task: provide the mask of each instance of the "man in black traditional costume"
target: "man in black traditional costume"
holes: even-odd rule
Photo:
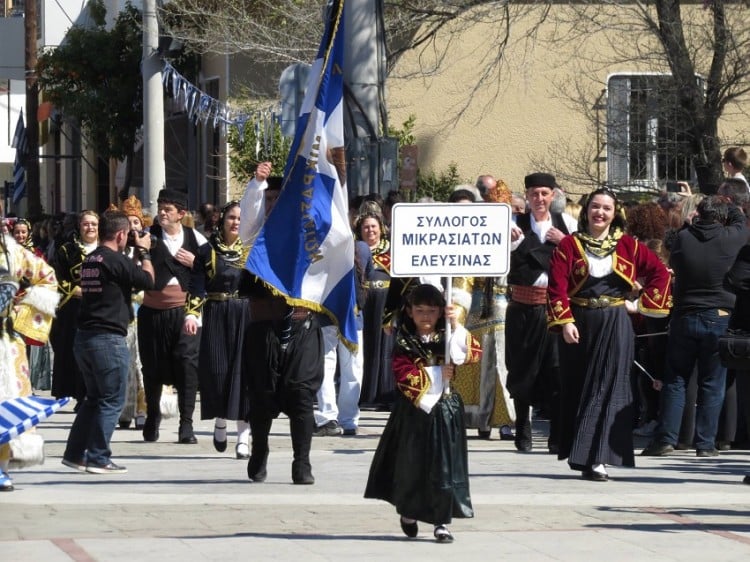
[[[192,228],[182,226],[181,221],[187,210],[187,198],[185,193],[170,189],[162,189],[158,196],[158,222],[151,228],[152,240],[151,252],[155,274],[154,290],[145,292],[143,303],[138,312],[138,344],[141,358],[147,409],[147,416],[143,430],[144,440],[151,442],[159,440],[159,427],[161,419],[160,406],[162,386],[174,384],[177,390],[179,414],[178,442],[184,444],[197,444],[192,424],[198,385],[198,365],[200,334],[186,334],[183,329],[192,266],[199,248],[208,242],[203,236]]]
[[[530,213],[517,216],[517,225],[511,229],[511,255],[508,279],[510,299],[506,313],[505,361],[508,372],[507,388],[514,401],[516,416],[516,448],[523,453],[532,450],[531,405],[542,406],[551,421],[548,445],[550,453],[557,453],[557,440],[560,378],[557,345],[558,335],[548,333],[545,309],[547,294],[549,263],[553,251],[564,236],[577,230],[575,220],[568,215],[549,212],[557,180],[552,175],[545,173],[533,173],[525,177],[526,198],[530,206]]]
[[[249,322],[243,351],[249,379],[251,446],[247,469],[248,478],[254,482],[264,482],[267,476],[268,440],[273,420],[282,412],[288,416],[293,450],[292,479],[294,484],[308,485],[315,484],[309,456],[315,427],[314,408],[315,396],[323,381],[324,369],[323,337],[317,313],[305,307],[290,305],[257,276],[253,276],[249,293]],[[270,176],[271,162],[263,162],[257,166],[254,178],[250,181],[240,203],[242,220],[240,227],[240,236],[244,242],[252,245],[279,195],[283,178]]]

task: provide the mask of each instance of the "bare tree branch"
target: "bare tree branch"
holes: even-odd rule
[[[559,62],[575,69],[572,78],[586,77],[590,97],[599,96],[606,74],[617,68],[673,74],[677,102],[690,122],[691,156],[702,186],[710,191],[721,176],[717,121],[734,102],[750,94],[750,22],[745,1],[704,0],[702,4],[677,0],[572,0],[568,2],[492,0],[383,0],[389,71],[392,75],[404,53],[416,53],[416,66],[405,70],[400,77],[428,77],[444,72],[466,33],[474,29],[492,30],[484,42],[469,56],[476,75],[455,100],[447,119],[455,122],[467,112],[478,92],[495,91],[482,109],[486,110],[509,83],[514,62],[505,58],[510,48],[529,57],[533,50],[544,48],[551,58],[574,47],[575,59]],[[199,53],[243,53],[260,63],[307,62],[313,58],[322,26],[320,0],[173,0],[160,12],[164,24],[171,34]],[[574,101],[585,89],[582,83],[574,86]]]

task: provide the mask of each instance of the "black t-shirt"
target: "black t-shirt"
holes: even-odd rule
[[[85,258],[81,270],[82,301],[77,325],[80,329],[119,334],[125,336],[130,318],[131,295],[133,290],[153,289],[153,279],[129,258],[104,246],[100,246]]]

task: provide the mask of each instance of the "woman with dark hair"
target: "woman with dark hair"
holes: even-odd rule
[[[402,530],[411,539],[418,535],[418,520],[434,525],[434,536],[438,542],[452,542],[453,538],[447,527],[453,518],[474,517],[469,490],[466,434],[461,396],[451,392],[448,385],[454,374],[454,366],[481,360],[480,344],[458,321],[458,308],[448,304],[439,289],[429,284],[420,284],[413,289],[408,298],[404,319],[398,329],[393,357],[393,367],[398,395],[372,461],[365,493],[366,498],[386,500],[396,507]],[[448,339],[445,322],[450,322],[452,333]]]
[[[356,239],[364,241],[369,246],[373,263],[372,273],[367,281],[368,289],[365,305],[363,309],[363,372],[360,405],[387,408],[392,403],[394,395],[394,387],[390,362],[393,343],[393,337],[383,332],[383,328],[387,299],[391,282],[390,271],[390,246],[383,217],[377,206],[365,204],[355,222],[354,229]]]
[[[13,237],[19,245],[35,254],[38,258],[43,256],[43,252],[34,246],[34,241],[32,237],[32,224],[26,219],[20,218],[15,221],[12,231]]]
[[[248,249],[239,237],[240,205],[238,201],[230,201],[221,210],[217,224],[207,244],[201,247],[195,259],[184,324],[185,332],[190,335],[198,334],[199,321],[202,325],[198,372],[201,397],[201,419],[215,419],[213,443],[217,451],[224,452],[227,446],[227,420],[235,420],[237,425],[237,438],[235,453],[237,459],[249,459],[249,407],[248,384],[242,358],[243,344],[249,319],[247,286],[250,275],[244,270]]]
[[[29,370],[29,375],[33,390],[49,390],[51,382],[50,346],[48,341],[42,342],[29,340],[26,347]],[[18,245],[31,252],[37,257],[45,259],[43,250],[35,246],[32,236],[32,225],[26,218],[18,218],[13,225],[12,235]],[[19,298],[23,292],[19,291]]]
[[[638,312],[650,316],[667,316],[671,303],[671,276],[662,261],[644,245],[624,232],[625,220],[615,194],[607,188],[600,188],[591,193],[584,206],[577,232],[564,238],[555,250],[551,259],[548,292],[548,321],[551,329],[561,330],[564,341],[559,349],[563,375],[559,460],[567,459],[571,469],[581,471],[584,480],[607,481],[606,465],[634,466],[632,431],[635,416],[630,375],[634,354],[634,334],[628,312]],[[643,286],[638,301],[625,300],[638,281]]]
[[[46,339],[59,297],[53,269],[43,260],[31,254],[16,243],[10,235],[0,234],[0,324],[3,328],[0,332],[0,401],[32,396],[32,386],[28,374],[27,358],[24,351],[25,343],[31,340],[42,343]],[[0,492],[13,491],[13,483],[7,472],[10,464],[14,460],[21,465],[41,464],[44,459],[42,439],[32,430],[15,437],[7,443],[0,444]],[[29,417],[19,408],[19,419]],[[11,326],[11,318],[13,329],[4,329]]]
[[[99,216],[95,211],[85,210],[78,215],[78,231],[73,233],[71,240],[64,243],[57,249],[49,264],[54,267],[61,299],[50,331],[50,342],[54,353],[52,379],[52,395],[57,398],[72,397],[77,399],[76,412],[86,393],[84,382],[73,353],[73,345],[77,329],[77,320],[81,301],[80,272],[84,258],[98,246],[98,232]]]

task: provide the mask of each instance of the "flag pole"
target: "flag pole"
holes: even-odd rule
[[[452,331],[450,321],[446,318],[445,327],[445,364],[448,365],[452,363],[450,355],[450,342]],[[450,305],[452,302],[452,277],[446,277],[446,305]],[[448,397],[451,393],[450,386],[450,380],[443,385],[443,395]]]

